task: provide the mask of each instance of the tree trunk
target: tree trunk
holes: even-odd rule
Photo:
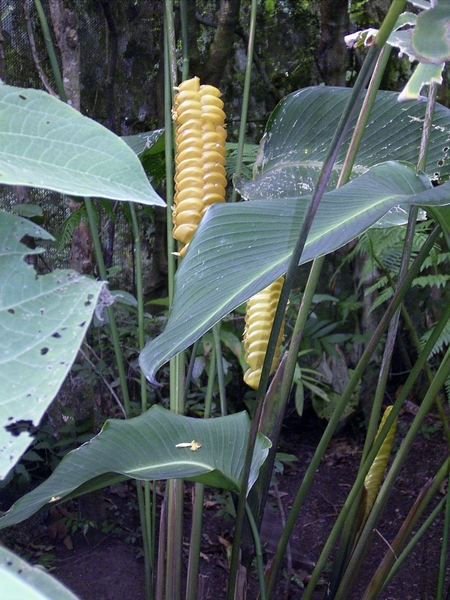
[[[217,28],[213,42],[211,46],[207,64],[205,66],[203,78],[205,83],[219,87],[226,67],[229,59],[232,53],[236,27],[239,22],[240,0],[221,0],[220,7],[218,14],[218,23]]]
[[[348,51],[344,41],[344,37],[349,31],[348,0],[322,0],[320,3],[321,37],[317,53],[317,67],[321,77],[326,85],[345,86],[346,82],[346,73],[349,61],[344,59],[348,55]]]

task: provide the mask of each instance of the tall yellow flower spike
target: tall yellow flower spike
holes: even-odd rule
[[[262,369],[275,314],[284,281],[284,276],[282,276],[266,288],[248,300],[245,319],[244,340],[245,360],[249,367],[244,376],[245,383],[254,389],[258,388],[261,376]],[[277,346],[272,363],[271,369],[272,373],[278,365],[280,356],[280,347],[282,340],[284,331],[284,324],[280,330]]]
[[[225,201],[226,176],[225,167],[225,115],[219,89],[209,85],[201,85],[198,77],[182,82],[175,97],[173,117],[177,125],[175,136],[176,150],[175,163],[176,167],[175,180],[175,190],[173,214],[173,237],[182,244],[179,255],[183,257],[203,215],[211,204]]]
[[[376,456],[372,465],[365,479],[364,484],[366,493],[365,498],[365,508],[364,521],[366,520],[375,502],[387,465],[392,448],[397,425],[397,417],[391,427],[379,451]],[[378,436],[392,409],[392,406],[388,406],[383,414],[376,437]]]

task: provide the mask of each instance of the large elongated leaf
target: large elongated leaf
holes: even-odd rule
[[[99,435],[65,457],[49,479],[36,489],[19,500],[0,520],[0,528],[22,521],[45,505],[102,487],[120,479],[131,478],[146,480],[177,478],[202,482],[209,485],[239,492],[241,476],[249,433],[250,421],[246,412],[215,419],[196,419],[177,415],[159,406],[155,406],[141,416],[124,421],[108,420]],[[250,486],[254,483],[259,469],[268,452],[270,441],[259,433],[255,446],[250,479]],[[194,452],[188,447],[176,447],[179,443],[187,445],[194,440],[202,445]]]
[[[68,105],[41,91],[0,85],[0,183],[46,188],[77,196],[91,196],[165,206],[163,202],[152,188],[138,159],[123,140],[96,122],[83,116]]]
[[[192,343],[226,314],[285,272],[302,222],[307,196],[294,196],[292,189],[292,196],[273,201],[261,198],[249,202],[211,207],[202,222],[177,273],[173,307],[165,331],[157,338],[147,344],[140,356],[140,363],[147,377],[154,379],[156,370],[172,356]],[[416,175],[413,167],[398,163],[385,163],[375,167],[345,186],[324,195],[311,229],[301,261],[303,263],[337,249],[367,229],[389,210],[398,205],[450,203],[450,183],[432,189],[427,177]]]
[[[148,343],[140,357],[140,364],[149,379],[154,380],[156,370],[172,356],[192,343],[228,312],[270,283],[284,272],[302,221],[305,203],[313,189],[350,91],[345,88],[316,87],[304,89],[290,95],[279,104],[269,120],[255,167],[256,177],[255,181],[237,182],[241,192],[250,204],[214,206],[208,211],[191,243],[177,275],[173,308],[165,332],[155,340]],[[391,163],[366,172],[368,168],[393,158],[415,164],[418,158],[425,107],[425,102],[398,104],[398,93],[379,92],[353,170],[354,182],[323,198],[302,258],[303,262],[332,251],[357,236],[397,206],[415,202],[414,195],[423,191],[429,184],[414,174],[412,168]],[[431,179],[443,181],[450,177],[450,167],[448,133],[450,129],[450,110],[437,105],[432,132],[426,172]],[[328,189],[335,188],[351,136],[351,129],[338,155]]]
[[[32,441],[28,431],[32,425],[37,425],[62,384],[75,358],[92,316],[103,284],[69,270],[58,270],[50,274],[37,277],[34,268],[23,260],[26,256],[40,253],[40,249],[30,249],[20,242],[25,235],[30,238],[51,239],[50,235],[41,228],[26,220],[10,214],[0,212],[0,479],[4,478]]]
[[[0,596],[2,599],[15,600],[19,599],[34,600],[79,600],[77,596],[68,589],[63,586],[59,581],[40,567],[32,566],[27,563],[22,559],[4,547],[0,547]]]
[[[257,167],[257,180],[262,188],[267,185],[266,198],[284,197],[284,180],[295,180],[298,195],[312,192],[338,122],[351,91],[347,88],[317,87],[303,89],[289,95],[279,104],[270,117],[264,138]],[[399,93],[380,91],[377,96],[353,170],[353,178],[376,164],[390,160],[406,161],[416,165],[418,158],[426,103],[424,100],[403,104],[398,102]],[[445,182],[450,176],[450,145],[447,137],[450,126],[450,110],[437,104],[434,117],[427,164],[424,170],[430,178]],[[345,156],[352,131],[352,126],[339,152],[329,186],[329,190],[335,187]]]

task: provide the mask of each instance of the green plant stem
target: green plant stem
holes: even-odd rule
[[[390,582],[414,548],[426,532],[430,525],[432,524],[443,508],[446,498],[442,498],[438,505],[434,509],[427,518],[401,554],[397,557],[389,574],[380,591],[381,593]]]
[[[221,348],[220,331],[220,322],[213,326],[213,335],[217,367],[217,376],[219,389],[219,393],[221,412],[221,416],[226,416],[227,414],[226,394],[225,389],[225,377],[224,373],[222,352]]]
[[[198,349],[201,339],[202,338],[198,338],[194,343],[191,350],[191,354],[188,369],[186,374],[185,383],[184,394],[185,400],[188,395],[194,367]]]
[[[173,6],[172,0],[165,0],[164,37],[165,81],[165,132],[166,183],[167,221],[168,267],[168,286],[169,306],[172,305],[173,297],[175,272],[174,243],[172,235],[172,210],[174,186],[173,171],[173,133],[171,109],[173,105],[173,91],[177,81],[177,75],[175,51],[176,45]],[[170,480],[167,484],[167,539],[165,589],[165,600],[181,600],[182,531],[183,527],[183,493],[184,485],[182,480]],[[184,354],[180,354],[170,359],[170,410],[178,414],[184,414]]]
[[[393,0],[387,14],[384,19],[382,24],[379,30],[374,43],[379,48],[383,47],[387,41],[395,25],[400,14],[405,11],[406,4],[406,0]]]
[[[390,372],[392,356],[397,335],[401,309],[399,305],[389,324],[385,346],[366,436],[361,462],[364,462],[376,436],[387,383]],[[357,529],[355,525],[360,502],[356,502],[352,513],[346,522],[342,538],[341,546],[338,553],[329,595],[333,598],[346,564],[349,559],[349,555],[354,544]],[[398,280],[398,286],[403,279],[409,266],[418,211],[418,206],[410,209]],[[430,94],[427,105],[426,114],[422,134],[422,141],[419,153],[417,171],[426,164],[429,140],[429,132],[431,125],[434,111],[435,99],[435,94]]]
[[[254,445],[259,426],[263,403],[268,385],[273,357],[284,316],[290,292],[292,288],[297,269],[310,228],[329,179],[336,158],[363,90],[371,73],[378,54],[377,48],[371,48],[364,63],[338,125],[322,168],[312,197],[306,208],[304,218],[295,247],[292,254],[277,308],[262,370],[261,379],[257,394],[257,409],[252,422],[242,476],[242,481],[236,517],[235,532],[230,568],[230,581],[227,599],[233,600],[235,591],[239,557],[239,550],[242,534],[245,511],[248,478],[252,459]],[[269,599],[275,582],[272,582],[272,589],[268,588],[267,592]]]
[[[438,587],[436,596],[436,600],[443,600],[447,557],[448,553],[449,532],[450,524],[450,485],[447,484],[445,514],[441,549],[440,564],[438,583]],[[450,460],[449,462],[449,467],[446,474],[447,478],[450,474]]]
[[[120,342],[119,335],[112,306],[107,306],[107,312],[109,320],[109,325],[112,337],[121,388],[126,416],[129,417],[131,412],[130,405],[129,395]],[[86,197],[84,200],[93,242],[96,259],[101,279],[107,281],[107,274],[102,252],[100,240],[97,228],[97,221],[94,210],[92,200]]]
[[[150,538],[146,529],[147,525],[147,521],[145,517],[146,513],[146,501],[141,481],[136,481],[136,487],[138,502],[141,526],[143,537],[144,562],[146,591],[146,600],[152,600],[153,596],[152,575],[152,571],[153,571],[150,559],[150,551],[149,542]]]
[[[63,102],[67,102],[67,96],[65,91],[61,74],[58,62],[54,48],[50,31],[46,17],[40,0],[34,0],[35,5],[41,25],[44,37],[47,53],[49,57],[58,92],[60,98]]]
[[[153,598],[153,587],[152,583],[154,566],[153,558],[154,540],[151,513],[150,486],[149,480],[142,483],[137,482],[140,516],[143,541],[146,581],[146,592],[149,599]],[[144,307],[143,286],[141,237],[135,208],[133,203],[129,203],[129,207],[133,229],[136,272],[136,291],[138,306],[138,342],[140,351],[144,348],[145,342],[144,315]],[[148,409],[147,400],[147,382],[144,374],[141,370],[140,376],[141,396],[141,412],[144,413]]]
[[[131,217],[134,239],[134,245],[136,272],[136,291],[138,306],[138,342],[140,351],[144,348],[145,344],[144,311],[143,282],[142,265],[141,254],[142,256],[141,237],[135,208],[133,203],[129,203],[129,208]],[[147,388],[145,374],[141,371],[140,377],[141,387],[141,412],[145,412],[148,408],[147,403]]]
[[[242,161],[243,157],[246,131],[248,108],[250,93],[251,77],[254,49],[254,45],[256,30],[257,0],[252,0],[251,6],[249,30],[249,35],[247,53],[247,60],[245,74],[241,115],[237,150],[236,169],[235,177],[240,177],[242,170]],[[233,187],[231,198],[231,202],[235,201],[237,197],[237,192],[235,187]]]
[[[168,273],[168,294],[169,308],[172,304],[173,298],[175,271],[175,258],[174,253],[175,249],[174,240],[172,234],[172,209],[174,193],[173,143],[173,135],[172,116],[171,109],[173,105],[173,88],[176,83],[176,79],[171,68],[173,51],[171,50],[169,42],[169,32],[172,32],[174,27],[173,20],[173,10],[170,8],[172,3],[167,0],[166,7],[164,24],[165,32],[164,38],[165,76],[164,92],[165,96],[164,113],[165,127],[165,157],[166,179],[167,229]],[[170,33],[170,40],[174,34]]]
[[[181,600],[182,564],[182,547],[184,484],[183,480],[170,480],[167,482],[168,504],[167,540],[166,567],[166,581],[165,600]]]
[[[143,530],[143,536],[147,537],[148,551],[148,558],[144,553],[144,558],[149,565],[151,570],[151,579],[149,588],[151,597],[153,597],[154,566],[155,550],[155,526],[152,501],[153,503],[156,499],[156,492],[155,487],[157,483],[153,482],[152,496],[150,493],[150,482],[146,480],[143,484],[144,490],[144,501],[145,517],[144,521],[145,529],[145,533]]]
[[[256,560],[259,583],[260,590],[259,599],[262,600],[266,600],[267,597],[266,592],[264,576],[263,557],[261,542],[257,525],[255,519],[248,503],[246,505],[246,512],[250,525],[253,535],[255,546],[256,556]]]
[[[391,579],[398,568],[399,554],[405,559],[406,557],[406,550],[410,551],[418,542],[426,530],[419,530],[413,537],[405,548],[406,541],[416,524],[434,496],[448,473],[450,458],[448,458],[441,467],[436,476],[423,487],[396,535],[367,588],[363,596],[363,600],[374,600]]]
[[[397,290],[361,358],[330,420],[308,468],[298,492],[279,543],[280,547],[285,546],[295,524],[295,519],[334,431],[342,415],[347,403],[354,391],[393,314],[405,295],[439,234],[439,229],[437,226],[419,253],[401,287]],[[310,600],[321,573],[328,559],[348,516],[350,510],[358,496],[364,483],[364,479],[401,406],[417,377],[430,351],[443,328],[446,322],[443,317],[439,322],[441,327],[436,327],[413,368],[383,428],[372,447],[363,466],[360,467],[355,483],[347,498],[319,557],[304,596],[304,600]],[[450,318],[450,305],[446,311],[445,317]]]
[[[186,80],[189,76],[189,35],[188,24],[187,9],[186,0],[180,0],[180,18],[181,24],[182,46],[182,81]]]
[[[192,512],[192,524],[189,551],[189,555],[186,596],[186,600],[197,600],[199,567],[201,544],[201,538],[203,515],[204,484],[196,483],[194,487],[194,500]],[[205,399],[205,407],[204,418],[209,418],[211,414],[212,401],[214,385],[216,364],[216,351],[214,346],[211,353],[208,377],[208,381]]]
[[[449,348],[426,394],[410,428],[403,441],[377,497],[351,558],[346,572],[336,595],[336,600],[348,597],[350,587],[363,557],[368,547],[369,541],[375,528],[376,522],[387,501],[396,478],[406,458],[413,441],[432,406],[439,392],[450,373],[450,350]]]

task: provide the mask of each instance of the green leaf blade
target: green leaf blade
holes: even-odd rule
[[[141,416],[124,421],[110,420],[96,437],[65,457],[49,479],[40,486],[19,500],[0,520],[0,528],[20,522],[46,505],[91,491],[125,478],[145,480],[180,478],[201,482],[238,492],[240,483],[250,425],[249,417],[244,413],[213,419],[196,419],[175,414],[159,406],[155,406]],[[263,436],[259,434],[255,447],[250,480],[254,482],[261,464],[266,458],[270,442]],[[197,451],[176,447],[180,442],[189,444],[194,439],[202,445]]]
[[[177,274],[172,311],[165,331],[157,338],[147,344],[140,356],[140,365],[150,380],[154,380],[157,369],[172,356],[190,345],[216,322],[285,272],[303,219],[307,196],[291,196],[295,191],[287,189],[285,198],[274,201],[260,198],[244,203],[212,206],[200,225]],[[416,194],[426,191],[430,184],[425,177],[416,175],[412,166],[391,162],[378,165],[345,186],[324,195],[307,240],[301,263],[329,253],[350,241],[379,220],[386,212],[398,205],[407,205],[415,201]],[[434,188],[427,198],[429,202],[439,188]]]
[[[78,196],[90,196],[165,206],[163,202],[152,188],[138,159],[124,141],[99,124],[83,116],[68,105],[41,91],[11,87],[1,84],[0,89],[0,183],[38,187]]]

